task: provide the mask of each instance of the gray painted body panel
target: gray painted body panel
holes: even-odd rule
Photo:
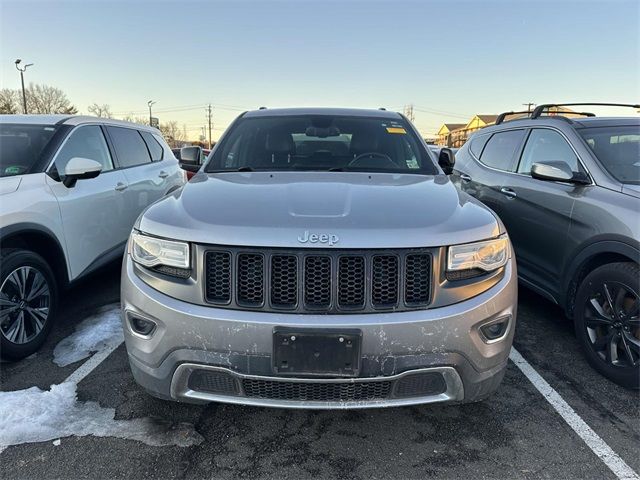
[[[413,404],[473,398],[481,387],[488,393],[497,387],[503,374],[513,338],[517,313],[517,275],[514,261],[507,264],[503,278],[490,289],[466,301],[444,307],[407,312],[341,315],[300,315],[231,310],[190,304],[168,296],[150,287],[136,275],[130,256],[126,255],[123,263],[121,293],[125,339],[130,362],[136,380],[154,395],[174,400],[191,401],[187,396],[171,396],[171,385],[177,365],[186,362],[230,368],[239,373],[268,377],[274,327],[281,326],[304,328],[359,328],[362,332],[362,355],[369,366],[365,376],[375,378],[398,374],[410,370],[440,366],[454,367],[463,383],[446,398],[422,397]],[[499,342],[484,343],[478,331],[478,326],[502,316],[512,316],[507,333]],[[132,313],[153,320],[159,325],[150,340],[133,333],[127,319]],[[292,407],[291,403],[255,400],[251,403],[269,406]],[[391,401],[367,404],[372,407],[393,406]],[[357,405],[326,405],[325,408],[352,408]],[[298,401],[298,407],[315,407]],[[227,401],[217,397],[203,400]]]
[[[511,129],[549,128],[562,134],[574,150],[592,182],[588,186],[535,179],[528,175],[497,170],[483,165],[469,149],[469,142],[458,152],[456,165],[452,180],[460,189],[472,195],[493,209],[503,222],[511,239],[518,261],[520,275],[525,282],[566,307],[570,285],[580,266],[579,258],[583,263],[589,259],[581,254],[589,247],[591,256],[607,252],[620,253],[619,249],[612,252],[609,241],[623,243],[631,253],[630,259],[637,261],[640,251],[640,190],[637,185],[623,185],[608,173],[576,130],[583,127],[614,125],[640,125],[637,119],[614,119],[590,118],[572,122],[556,118],[541,118],[536,120],[517,120],[484,129],[476,135],[487,135]],[[500,191],[506,187],[513,191],[516,197],[505,195]],[[461,175],[466,175],[472,179],[463,180]]]
[[[158,236],[208,244],[277,247],[302,247],[297,238],[305,232],[337,235],[339,239],[334,248],[396,248],[442,246],[491,238],[500,234],[499,225],[494,215],[470,196],[457,191],[445,175],[432,176],[372,173],[312,172],[255,172],[251,173],[199,174],[181,190],[150,207],[141,218],[138,226],[140,230]],[[326,247],[326,244],[316,243],[304,247]]]

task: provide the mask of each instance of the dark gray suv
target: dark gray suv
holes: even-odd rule
[[[496,212],[504,223],[514,246],[519,268],[519,278],[523,283],[564,308],[568,316],[574,319],[577,336],[591,365],[613,381],[629,388],[638,388],[640,375],[639,272],[640,244],[640,118],[596,118],[590,113],[581,113],[575,119],[548,113],[561,105],[540,105],[529,117],[504,122],[506,116],[522,112],[510,112],[499,117],[495,125],[475,134],[457,153],[452,179],[460,189],[476,197]],[[639,105],[623,105],[638,109]]]

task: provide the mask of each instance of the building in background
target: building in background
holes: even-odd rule
[[[467,124],[459,123],[444,123],[441,127],[437,133],[436,143],[442,146],[453,147],[452,131],[453,132],[463,128]]]
[[[473,116],[469,122],[465,124],[449,123],[444,123],[439,130],[437,134],[436,144],[442,146],[460,148],[473,133],[481,129],[494,124],[498,116],[493,114],[478,114]],[[568,117],[580,117],[581,115],[570,108],[562,107],[554,107],[548,111],[547,115],[554,115],[561,114]],[[506,120],[513,120],[519,118],[525,118],[529,115],[526,113],[520,113],[507,117]]]

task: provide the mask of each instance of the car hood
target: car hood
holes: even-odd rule
[[[0,178],[0,195],[2,195],[15,192],[18,188],[22,180],[22,176],[10,176],[8,177],[4,177]]]
[[[640,198],[640,185],[632,184],[623,184],[622,191],[623,193],[634,196],[635,197]]]
[[[254,172],[207,174],[200,172],[182,189],[151,206],[136,223],[141,231],[164,237],[206,244],[282,247],[301,247],[332,248],[394,248],[438,246],[462,243],[494,237],[500,233],[500,225],[491,211],[472,197],[458,191],[445,175],[434,176],[399,174],[340,172]],[[299,242],[313,235],[318,235],[317,241]]]

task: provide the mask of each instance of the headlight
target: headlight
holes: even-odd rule
[[[478,269],[489,272],[497,269],[505,265],[509,256],[509,242],[505,235],[495,239],[474,243],[453,246],[449,247],[448,253],[447,270],[452,271],[469,270]]]
[[[131,235],[131,242],[130,251],[134,261],[146,267],[153,267],[161,265],[185,269],[190,268],[189,247],[188,243],[163,239],[149,236],[134,231]]]

